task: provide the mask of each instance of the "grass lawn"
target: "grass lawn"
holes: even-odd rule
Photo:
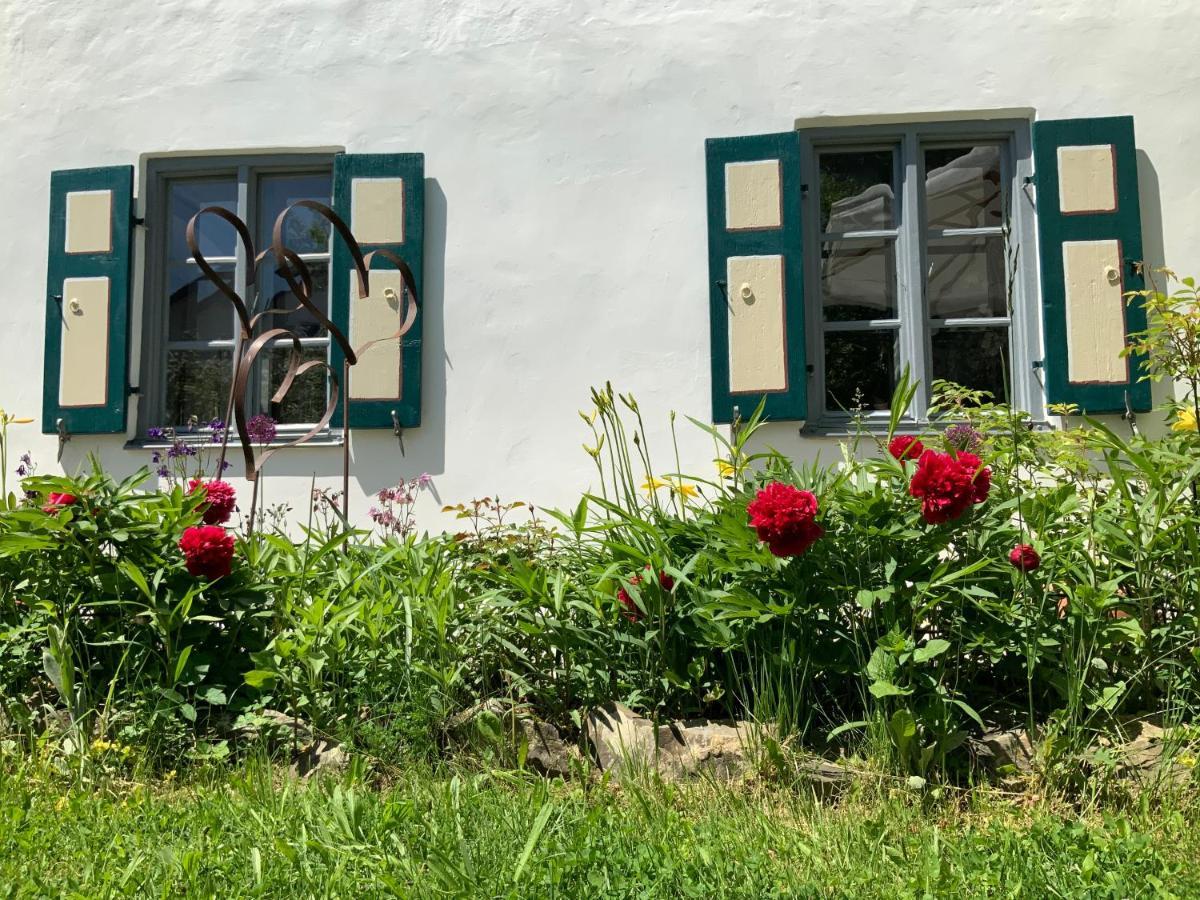
[[[701,783],[678,787],[562,784],[515,773],[411,770],[381,788],[350,779],[299,785],[260,766],[183,783],[68,782],[25,764],[0,763],[0,895],[16,897],[243,897],[756,897],[1077,897],[1199,896],[1200,890],[1200,806],[1192,802],[1086,814],[1000,793],[948,791],[937,798],[898,786],[862,787],[834,803],[820,804],[804,793],[775,785],[724,787]]]

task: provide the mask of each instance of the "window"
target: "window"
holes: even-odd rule
[[[1027,240],[1029,261],[1033,261],[1031,213],[1021,188],[1030,170],[1028,123],[956,123],[929,126],[844,128],[805,132],[802,136],[804,246],[810,373],[810,422],[825,428],[843,427],[854,409],[864,411],[868,419],[885,419],[899,374],[907,367],[920,386],[911,413],[918,419],[926,418],[932,380],[950,380],[1028,409],[1041,408],[1031,375],[1036,323],[1030,271],[1019,249]]]
[[[155,160],[150,166],[148,206],[147,275],[144,302],[141,427],[170,426],[178,428],[226,416],[240,327],[232,304],[206,279],[188,250],[185,228],[195,212],[209,205],[231,210],[247,223],[259,254],[269,247],[276,217],[294,201],[311,198],[330,205],[332,192],[331,156],[295,156]],[[266,309],[293,309],[298,306],[268,254],[252,284],[251,266],[232,226],[214,215],[198,220],[197,240],[204,257],[245,300],[251,316]],[[327,382],[314,371],[298,380],[281,404],[269,399],[283,378],[291,350],[290,340],[275,344],[259,357],[248,402],[248,415],[267,413],[280,423],[280,431],[304,430],[319,421],[327,405]],[[314,303],[328,313],[330,226],[320,215],[299,208],[286,219],[286,243],[304,259],[314,276]],[[302,311],[273,317],[269,324],[288,328],[300,338],[305,359],[327,360],[330,337],[309,313]]]

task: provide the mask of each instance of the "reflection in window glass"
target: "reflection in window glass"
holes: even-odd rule
[[[195,265],[178,264],[171,266],[169,274],[169,308],[168,341],[213,341],[234,339],[234,305],[208,279]],[[214,266],[227,284],[233,285],[234,272],[231,266]]]
[[[259,406],[279,423],[312,425],[319,421],[325,411],[328,397],[327,390],[328,381],[327,370],[317,367],[298,376],[281,403],[271,403],[270,398],[283,382],[286,376],[292,353],[291,341],[278,341],[259,358],[258,384],[259,388]],[[303,361],[326,361],[327,351],[326,346],[302,347],[301,355]]]
[[[894,152],[890,150],[821,152],[819,156],[821,227],[824,232],[840,233],[894,228]]]
[[[1003,224],[1003,194],[1001,186],[1000,146],[995,145],[948,148],[927,148],[924,152],[925,172],[925,202],[927,225],[930,229],[996,227]]]
[[[325,329],[311,313],[302,307],[284,279],[265,266],[260,276],[260,283],[267,285],[262,295],[262,307],[295,311],[282,315],[270,316],[271,327],[286,327],[302,338],[328,338]],[[312,281],[312,304],[327,315],[329,302],[328,263],[320,261],[308,261],[308,266]]]
[[[931,337],[931,378],[950,381],[974,390],[988,391],[996,402],[1008,402],[1011,371],[1009,343],[1009,330],[1006,326],[974,328],[970,327],[935,329]]]
[[[896,292],[897,279],[894,241],[889,239],[828,241],[822,246],[821,277],[822,301],[825,322],[857,320],[890,319],[897,315]]]
[[[896,383],[896,331],[889,329],[860,332],[834,332],[825,334],[824,351],[826,409],[831,412],[862,410],[869,411],[889,409],[891,397]]]
[[[184,262],[190,255],[186,240],[186,229],[190,220],[199,210],[209,206],[217,206],[237,213],[237,182],[232,178],[221,179],[181,180],[171,182],[169,190],[169,211],[170,229],[168,253],[171,261]],[[232,257],[236,251],[236,232],[233,226],[216,215],[206,215],[197,220],[197,237],[200,249],[205,257]]]
[[[170,350],[167,354],[167,387],[165,424],[177,427],[186,426],[193,417],[202,423],[218,418],[225,419],[232,378],[232,350]]]
[[[1007,316],[1006,264],[1003,236],[943,238],[929,240],[927,248],[928,271],[927,288],[929,315],[932,319]]]
[[[289,174],[264,176],[260,180],[260,244],[264,249],[271,244],[277,216],[295,202],[301,200],[314,200],[331,206],[331,175],[326,174]],[[284,221],[284,243],[296,253],[328,253],[331,227],[328,221],[316,211],[301,207],[292,210]]]

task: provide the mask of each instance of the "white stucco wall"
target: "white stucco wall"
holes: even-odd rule
[[[361,496],[424,470],[434,475],[438,501],[455,502],[486,494],[566,505],[593,479],[578,417],[591,385],[607,381],[640,397],[665,469],[667,410],[704,417],[709,413],[708,308],[703,142],[706,137],[781,131],[806,117],[1033,108],[1039,118],[1135,114],[1147,256],[1186,272],[1200,272],[1200,201],[1195,148],[1200,145],[1200,71],[1188,64],[1200,26],[1200,2],[1065,1],[745,0],[468,0],[25,0],[0,6],[0,408],[37,417],[40,413],[48,187],[50,169],[133,163],[144,168],[146,154],[223,149],[342,147],[351,152],[423,151],[428,157],[423,427],[407,434],[405,458],[390,434],[360,434],[355,441],[354,490]],[[311,477],[336,485],[339,451],[301,448],[273,459],[267,498],[304,505]],[[69,443],[62,464],[72,470],[94,449],[114,473],[133,471],[148,454],[123,449],[123,438],[80,438]],[[14,450],[33,449],[44,470],[52,468],[56,442],[28,427],[13,432]],[[776,447],[807,456],[830,443],[800,438],[793,424],[770,429]],[[711,443],[683,428],[685,466],[711,471]],[[432,526],[436,501],[430,497],[422,516]]]

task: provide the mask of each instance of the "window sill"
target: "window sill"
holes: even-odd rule
[[[345,442],[344,433],[341,429],[328,429],[298,447],[308,448],[326,448],[343,446]],[[164,451],[171,448],[172,443],[168,441],[138,437],[126,441],[123,449],[138,451]],[[178,435],[178,440],[188,446],[219,448],[220,442],[213,443],[206,435]],[[264,448],[268,449],[283,447],[304,433],[297,432],[292,434],[283,433]],[[241,446],[235,433],[231,433],[228,445],[231,450],[235,450]],[[256,449],[262,447],[255,444]]]
[[[865,420],[857,428],[846,420],[826,419],[800,425],[799,432],[802,437],[845,439],[852,438],[860,434],[864,436],[879,436],[887,434],[889,423],[887,417],[879,420]],[[939,431],[958,423],[954,421],[939,422],[907,420],[902,420],[896,428],[895,435],[925,436],[934,431]],[[1031,430],[1040,432],[1056,430],[1056,426],[1048,420],[1042,419],[1030,422]]]

